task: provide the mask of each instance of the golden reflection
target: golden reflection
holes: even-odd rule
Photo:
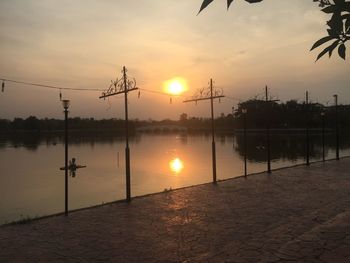
[[[170,170],[176,174],[178,174],[183,170],[184,166],[183,162],[178,158],[174,158],[176,159],[172,159],[169,163]]]

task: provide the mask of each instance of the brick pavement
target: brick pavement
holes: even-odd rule
[[[216,185],[206,184],[133,199],[131,203],[117,202],[98,207],[72,212],[69,217],[57,216],[37,220],[24,224],[0,226],[0,262],[156,262],[345,262],[350,262],[350,159],[313,164],[309,167],[302,166],[274,171],[271,175],[264,173],[220,182]]]

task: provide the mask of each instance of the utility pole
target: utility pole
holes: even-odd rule
[[[65,141],[65,168],[64,166],[65,174],[65,216],[68,216],[68,109],[70,105],[70,101],[68,100],[62,100],[62,104],[64,109],[65,121],[64,135]]]
[[[336,94],[334,95],[335,101],[335,115],[336,131],[336,159],[339,160],[339,132],[338,115],[338,95]]]
[[[215,134],[214,113],[214,107],[213,103],[214,99],[221,98],[225,97],[222,90],[214,90],[213,87],[213,81],[214,80],[210,79],[210,84],[209,89],[201,89],[193,96],[189,99],[182,102],[186,103],[191,102],[196,102],[204,100],[210,100],[211,102],[211,119],[212,141],[212,157],[213,179],[213,183],[217,183],[216,168],[216,153],[215,138]]]
[[[265,86],[265,100],[267,109],[266,116],[266,130],[267,148],[267,172],[270,173],[271,173],[271,151],[270,132],[270,121],[269,116],[271,112],[269,112],[270,108],[271,102],[276,102],[280,100],[276,99],[278,100],[273,100],[269,99],[268,94],[268,88],[269,87]]]
[[[247,109],[245,108],[241,110],[243,111],[242,112],[244,119],[243,127],[244,131],[244,172],[245,178],[247,175],[247,115]]]
[[[132,80],[128,79],[127,74],[126,75],[127,70],[124,65],[122,72],[123,76],[119,79],[117,79],[111,83],[110,87],[104,92],[102,94],[99,98],[105,99],[107,97],[113,96],[124,93],[125,113],[125,137],[126,143],[125,152],[126,186],[126,199],[129,203],[131,200],[131,196],[130,161],[129,137],[128,109],[128,93],[138,89],[136,86],[136,80],[134,79]]]
[[[309,148],[309,94],[307,90],[306,92],[306,124],[306,165],[310,165],[310,158],[309,153],[310,155]]]
[[[325,162],[325,113],[324,109],[321,113],[322,121],[322,161]]]

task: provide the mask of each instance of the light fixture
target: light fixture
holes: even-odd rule
[[[64,109],[67,110],[68,109],[70,105],[70,101],[68,100],[62,100],[62,104]]]

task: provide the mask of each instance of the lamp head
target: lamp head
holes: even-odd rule
[[[62,100],[62,104],[64,109],[67,110],[68,109],[70,105],[70,101],[68,100]]]

